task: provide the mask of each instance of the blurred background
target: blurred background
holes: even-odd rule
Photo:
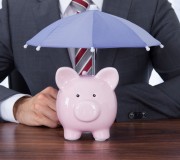
[[[163,82],[163,81],[160,76],[159,76],[155,70],[153,70],[151,77],[149,81],[149,84],[153,86],[159,84]],[[180,21],[180,0],[170,0],[168,1],[172,3],[172,7],[173,7]],[[5,86],[8,87],[8,78],[7,78],[1,83],[0,84]]]

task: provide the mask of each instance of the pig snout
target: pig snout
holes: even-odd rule
[[[74,110],[74,114],[77,119],[84,122],[90,122],[95,120],[99,117],[100,113],[100,107],[95,102],[89,101],[84,101],[80,102],[75,106]]]

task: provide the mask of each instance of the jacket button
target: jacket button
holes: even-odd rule
[[[147,119],[147,113],[146,112],[142,112],[142,119]]]
[[[130,114],[129,112],[129,117],[130,119],[134,119],[135,115],[134,111],[133,113],[132,111]]]

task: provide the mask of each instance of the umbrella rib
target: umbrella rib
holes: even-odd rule
[[[57,22],[57,26],[47,35],[46,39],[45,38],[42,42],[41,40],[41,45],[38,45],[43,47],[44,47],[44,46],[43,46],[42,46],[44,41],[48,38],[49,37],[50,37],[53,32],[59,27],[59,24],[60,23],[61,23],[63,22],[59,20],[59,22],[58,24]],[[72,16],[69,16],[70,19]],[[49,46],[45,46],[45,47],[47,47]]]
[[[119,20],[120,23],[130,29],[130,31],[140,39],[145,45],[146,46],[148,46],[146,42],[144,42],[144,38],[142,41],[142,39],[138,34],[137,35],[135,31],[134,33],[134,30],[127,25],[128,24],[123,23],[120,21]],[[117,19],[118,19],[118,18],[117,17]]]
[[[124,20],[125,22],[125,23],[122,23],[120,20],[121,23],[130,29],[132,33],[134,33],[140,40],[144,40],[143,41],[146,46],[151,46],[147,44],[142,36],[138,35],[133,29],[126,24],[126,20],[127,22],[127,20],[121,18],[123,22]],[[153,39],[154,37],[153,38],[149,33],[142,28],[141,28],[137,25],[129,21],[130,23],[138,28],[140,28],[140,29],[145,31],[143,32],[147,32],[145,33],[150,35],[148,36],[151,36]],[[119,17],[117,17],[115,18],[119,19]]]
[[[57,28],[59,24],[58,22],[56,27],[55,25],[55,28],[50,32],[49,33],[46,38],[47,39]],[[45,37],[40,43],[38,46],[42,47],[42,45],[45,40]]]

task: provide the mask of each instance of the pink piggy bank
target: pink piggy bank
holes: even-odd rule
[[[79,76],[73,69],[66,67],[62,67],[57,70],[56,75],[56,83],[60,90],[59,90],[56,103],[58,118],[64,129],[64,138],[68,140],[78,140],[81,136],[82,132],[92,132],[94,138],[98,141],[104,141],[110,137],[110,128],[114,121],[117,113],[117,101],[116,96],[114,90],[118,84],[119,78],[118,71],[114,68],[109,67],[101,70],[94,76],[87,76],[89,75]]]

